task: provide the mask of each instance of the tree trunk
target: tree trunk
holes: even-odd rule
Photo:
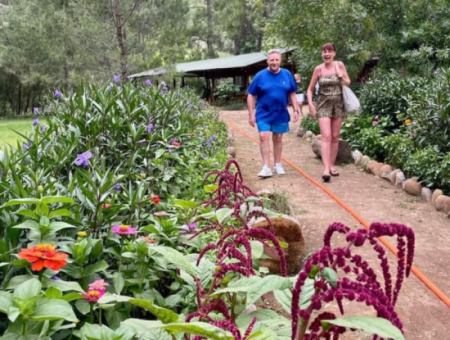
[[[262,50],[262,45],[264,37],[265,26],[266,20],[267,22],[268,16],[267,5],[265,1],[263,1],[264,10],[263,11],[263,18],[262,23],[260,27],[260,31],[259,33],[257,46],[257,50],[260,51]]]
[[[127,59],[126,36],[125,28],[122,24],[122,14],[120,10],[120,0],[115,0],[115,12],[114,17],[115,15],[116,35],[117,39],[120,50],[120,62],[122,79],[127,82],[129,72],[128,70]]]
[[[208,57],[212,58],[216,57],[213,45],[213,22],[212,9],[212,5],[211,0],[206,0],[207,12],[207,39]]]
[[[20,115],[21,111],[22,101],[22,86],[19,82],[18,102],[17,111],[17,115]]]

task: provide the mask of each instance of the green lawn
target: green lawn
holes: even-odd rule
[[[23,119],[19,120],[0,120],[0,147],[7,143],[11,144],[16,145],[16,140],[20,138],[15,131],[17,131],[24,134],[31,131],[32,120],[28,119]]]

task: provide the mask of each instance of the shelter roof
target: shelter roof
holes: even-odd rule
[[[263,52],[255,52],[253,53],[245,54],[234,56],[225,57],[213,59],[202,60],[178,64],[174,65],[176,74],[195,74],[201,72],[230,69],[243,68],[265,61],[267,58],[267,54]],[[135,78],[157,76],[165,74],[169,69],[164,67],[160,67],[131,75],[130,78]],[[281,49],[282,55],[295,49],[293,48],[289,49]]]

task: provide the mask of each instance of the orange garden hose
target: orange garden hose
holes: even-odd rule
[[[304,177],[321,189],[346,211],[351,215],[361,224],[367,229],[369,229],[369,223],[364,220],[361,216],[354,211],[338,197],[331,191],[320,183],[313,179],[312,177],[302,170],[292,162],[283,156],[282,159],[284,161]],[[415,266],[413,264],[411,270],[419,280],[420,280],[439,298],[450,308],[450,298],[447,296],[435,285]],[[255,142],[259,144],[259,140],[256,139],[245,132],[229,123],[226,123],[229,128],[236,131]],[[397,251],[395,247],[388,241],[384,237],[380,237],[379,239],[385,247],[391,251],[395,255],[397,255]]]

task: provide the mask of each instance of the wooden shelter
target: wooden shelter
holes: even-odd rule
[[[206,81],[206,96],[209,97],[214,90],[218,79],[225,78],[233,78],[235,84],[239,85],[242,89],[246,89],[249,85],[251,77],[261,70],[267,67],[267,54],[263,52],[252,53],[234,56],[196,61],[173,65],[176,77],[181,77],[181,85],[183,88],[186,77],[203,77]],[[162,67],[131,75],[130,79],[147,78],[153,78],[164,75],[170,71],[170,68]],[[293,61],[291,61],[290,57],[294,48],[282,50],[282,67],[287,69],[294,73],[295,65]],[[176,81],[174,78],[173,82],[174,88],[176,85]]]

